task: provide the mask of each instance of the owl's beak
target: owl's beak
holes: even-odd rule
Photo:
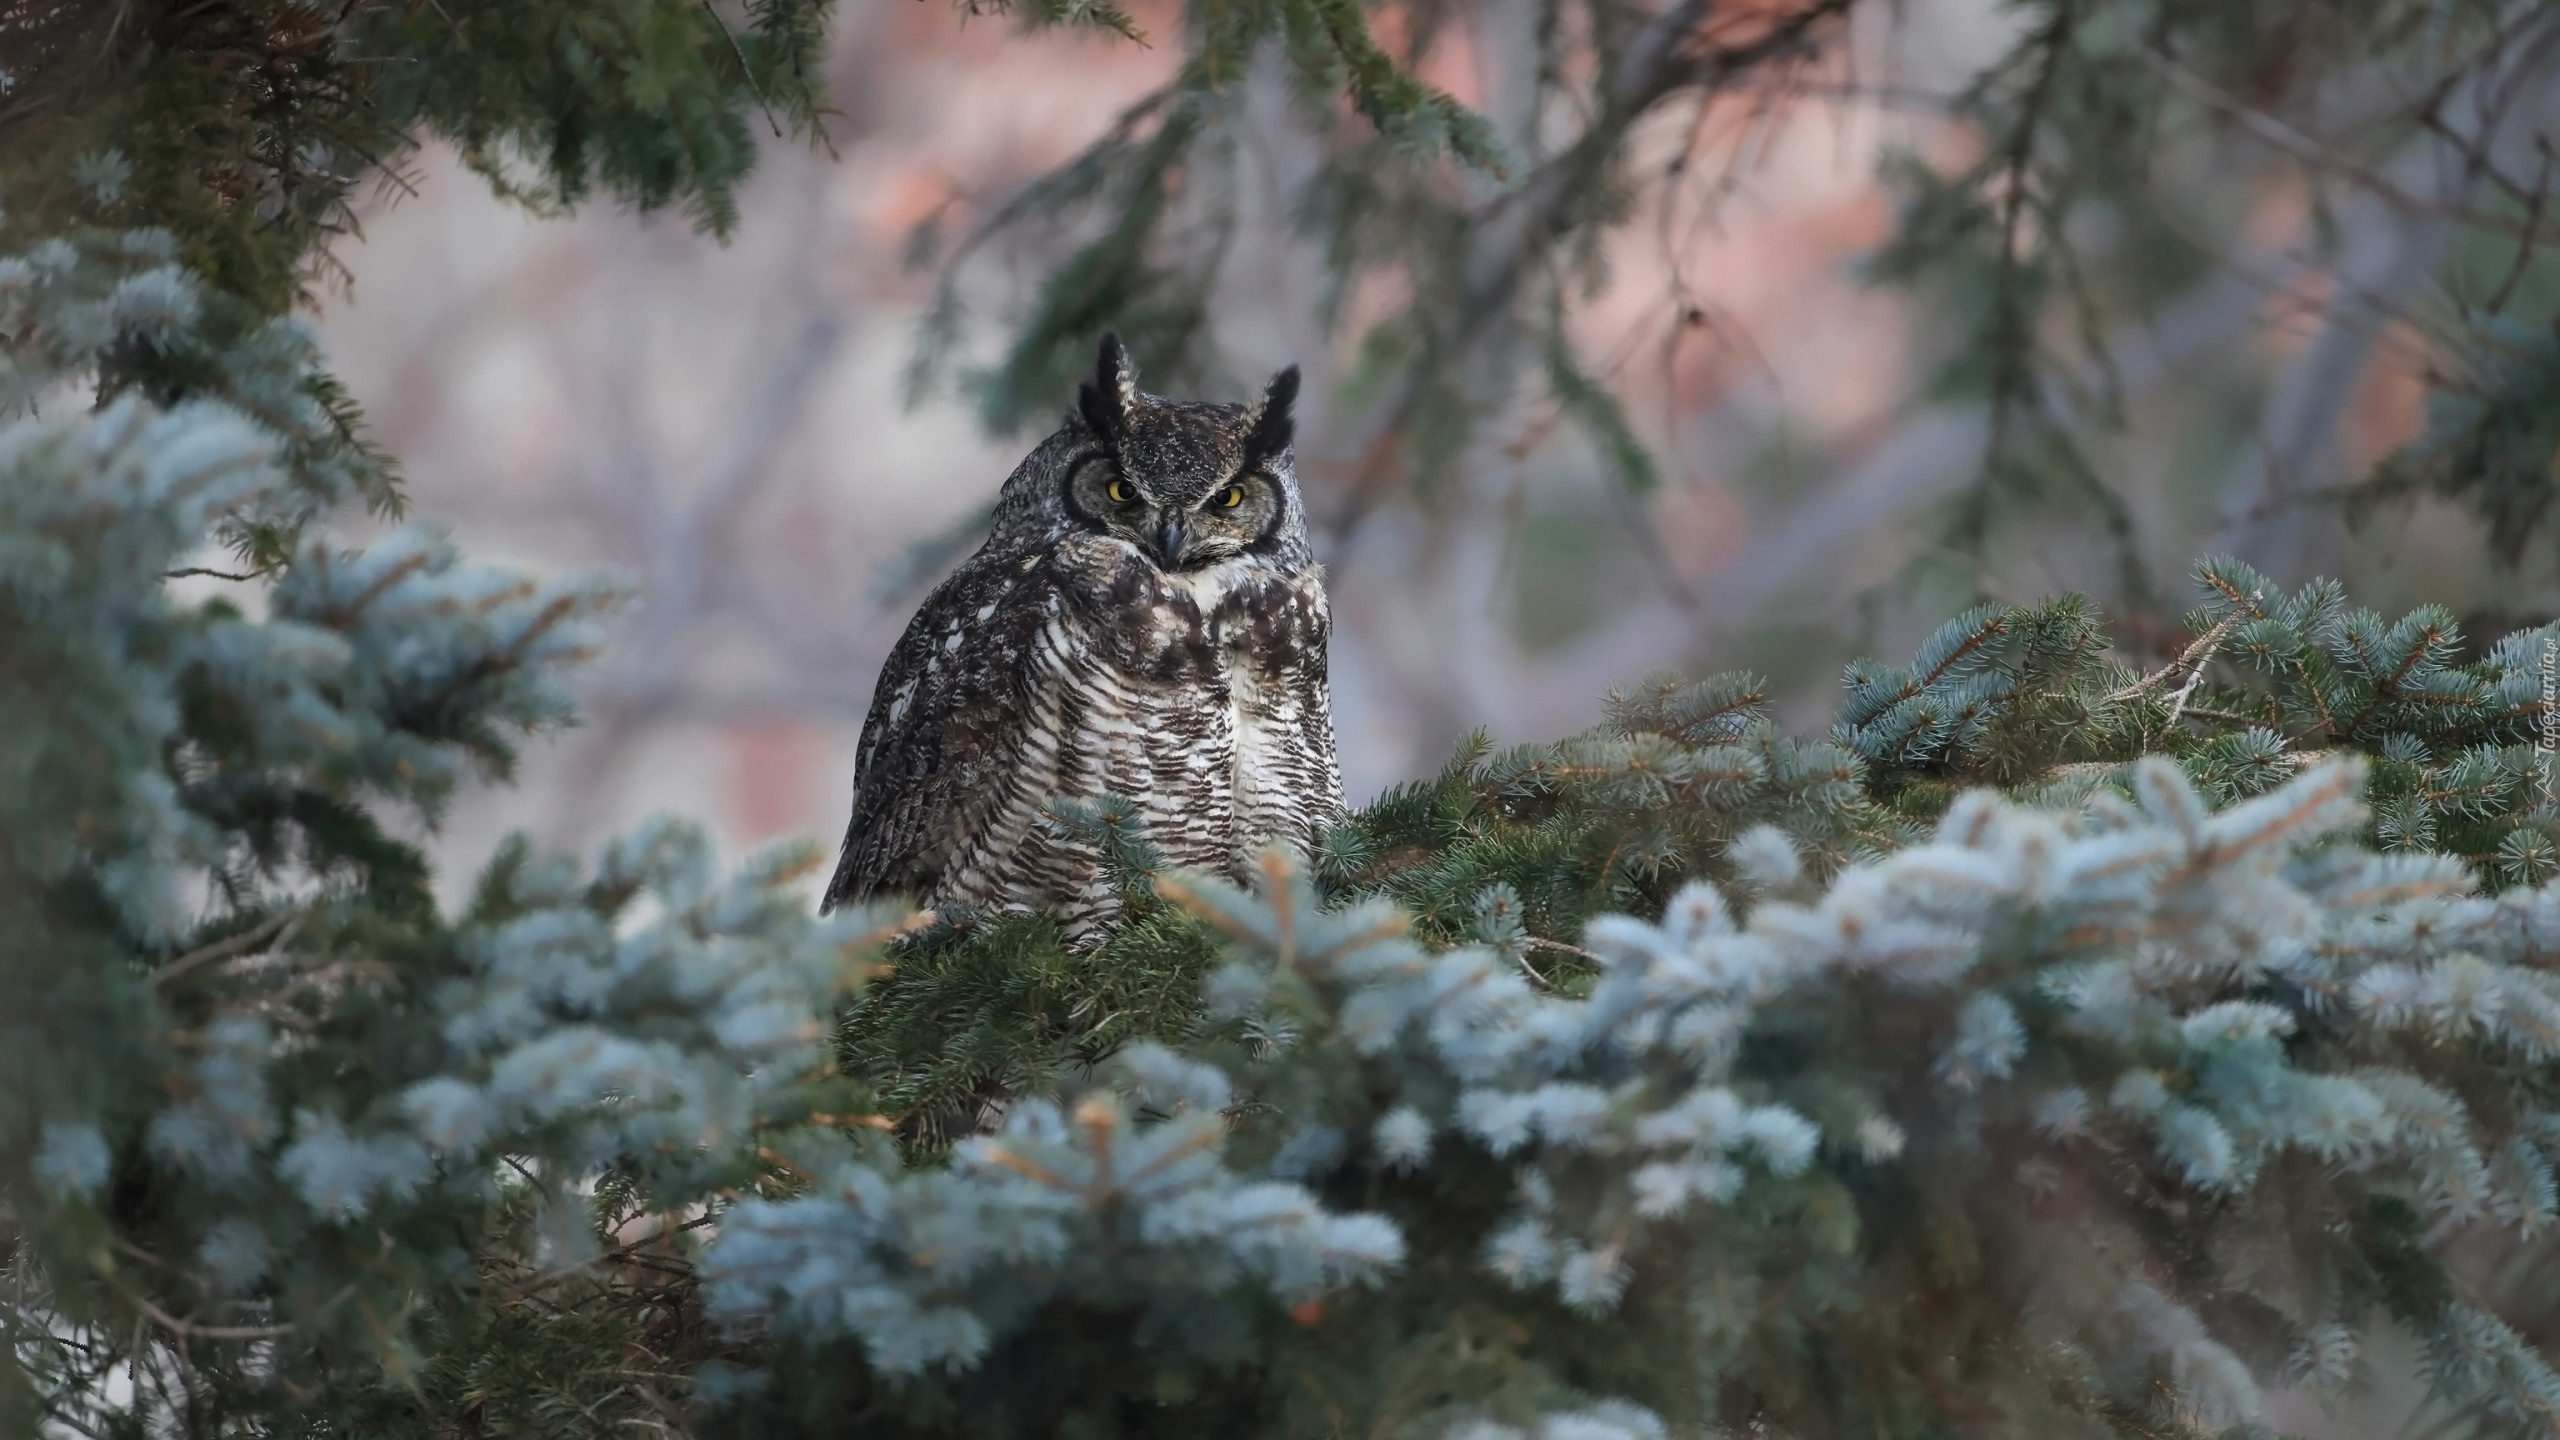
[[[1165,569],[1179,569],[1185,553],[1186,539],[1179,515],[1168,515],[1163,521],[1157,538],[1160,562]]]

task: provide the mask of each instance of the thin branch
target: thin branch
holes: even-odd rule
[[[1748,41],[1691,51],[1687,46],[1715,9],[1709,0],[1680,0],[1648,21],[1631,38],[1598,97],[1599,108],[1580,137],[1474,218],[1467,253],[1457,262],[1470,296],[1453,331],[1436,348],[1445,355],[1482,357],[1503,352],[1497,328],[1509,322],[1535,250],[1550,249],[1571,232],[1577,211],[1611,171],[1606,163],[1631,128],[1665,98],[1690,88],[1713,90],[1758,67],[1808,54],[1816,28],[1853,8],[1855,0],[1818,0],[1778,20]],[[1386,480],[1403,453],[1399,438],[1420,411],[1427,396],[1411,365],[1381,415],[1347,485],[1348,495],[1324,526],[1335,546],[1345,545],[1382,498]]]
[[[2029,210],[2030,176],[2039,129],[2072,42],[2073,8],[2061,5],[2034,42],[2042,57],[2004,144],[2000,170],[2006,180],[2000,219],[2000,243],[1993,306],[1991,405],[1982,475],[1968,491],[1958,511],[1958,539],[1971,564],[1979,588],[1986,562],[1992,484],[2010,449],[2012,428],[2020,400],[2034,391],[2033,328],[2022,297],[2022,228]],[[2058,237],[2046,236],[2048,244],[2058,244]]]
[[[1955,94],[1887,85],[1867,85],[1796,78],[1788,82],[1789,96],[1917,113],[1942,116],[1952,111],[1959,99]]]
[[[294,1333],[302,1322],[260,1326],[207,1326],[173,1316],[143,1296],[128,1291],[127,1296],[150,1321],[180,1339],[225,1340],[249,1340],[272,1339]]]
[[[756,98],[759,106],[775,138],[783,138],[784,132],[773,112],[762,88],[752,73],[752,68],[738,38],[719,14],[713,0],[702,0],[702,7],[728,42],[741,67],[741,75]]]
[[[2253,617],[2235,609],[2194,642],[2174,660],[2151,675],[2105,696],[2105,703],[2119,703],[2132,699],[2161,685],[2171,676],[2191,667],[2192,672],[2186,686],[2179,692],[2177,707],[2182,710],[2188,693],[2194,686],[2194,675],[2199,675],[2226,634],[2240,620]],[[2260,598],[2261,592],[2253,592],[2249,598],[2253,602]],[[2172,722],[2177,717],[2173,709]]]
[[[2506,273],[2488,301],[2486,308],[2491,316],[2501,313],[2518,286],[2536,249],[2536,233],[2543,217],[2554,161],[2554,152],[2548,137],[2536,137],[2542,161],[2528,203],[2523,230]]]
[[[1640,97],[1644,107],[1676,91],[1696,87],[1713,89],[1740,75],[1776,61],[1801,57],[1809,53],[1813,31],[1825,22],[1850,12],[1856,0],[1818,0],[1802,9],[1772,23],[1758,35],[1745,42],[1710,47],[1684,65],[1668,65],[1653,84],[1627,87],[1624,98]]]
[[[291,931],[307,913],[298,907],[281,911],[247,931],[207,944],[174,959],[152,971],[148,983],[155,988],[204,965],[227,959],[265,947],[271,939],[280,945],[289,941]]]
[[[2176,725],[2187,707],[2189,700],[2203,676],[2206,664],[2212,657],[2214,647],[2236,617],[2232,616],[2219,623],[2204,637],[2205,649],[2198,657],[2187,679],[2175,696],[2166,723],[2170,726]]]
[[[2350,504],[2357,501],[2404,497],[2410,492],[2408,486],[2370,479],[2346,484],[2316,487],[2275,495],[2232,515],[2231,524],[2244,524],[2273,517],[2300,507],[2325,504]]]
[[[1606,961],[1596,953],[1582,947],[1565,942],[1534,936],[1526,936],[1523,943],[1528,947],[1567,953],[1580,957],[1596,965],[1606,965]]]
[[[627,1387],[663,1419],[675,1433],[690,1440],[694,1433],[687,1423],[681,1411],[652,1385],[643,1380],[634,1378]]]
[[[2494,161],[2487,150],[2503,129],[2507,112],[2520,93],[2538,79],[2538,71],[2560,37],[2560,28],[2546,28],[2544,33],[2521,45],[2521,57],[2506,67],[2506,86],[2501,87],[2496,69],[2512,53],[2506,43],[2478,52],[2474,60],[2450,70],[2420,113],[2422,127],[2439,137],[2464,157],[2467,177],[2474,181],[2485,178],[2511,198],[2523,203],[2529,197]],[[2491,72],[2480,81],[2475,130],[2468,135],[2444,119],[2443,108],[2459,86],[2461,78],[2476,65],[2485,65]]]
[[[2446,218],[2484,232],[2522,240],[2530,239],[2528,228],[2465,204],[2436,201],[2414,194],[2367,165],[2298,130],[2291,125],[2232,96],[2155,49],[2137,45],[2130,53],[2171,85],[2231,119],[2265,143],[2312,168],[2341,177],[2394,207],[2410,214]]]
[[[1018,224],[1064,188],[1064,178],[1083,166],[1098,164],[1109,149],[1129,143],[1144,122],[1174,103],[1181,95],[1177,84],[1166,84],[1123,108],[1105,133],[1059,169],[1032,182],[971,229],[941,261],[933,290],[935,304],[956,290],[959,274],[977,252],[996,237]]]

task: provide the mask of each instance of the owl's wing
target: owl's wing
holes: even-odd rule
[[[1343,823],[1348,817],[1330,697],[1329,666],[1330,613],[1319,575],[1311,573],[1295,582],[1318,620],[1306,642],[1300,662],[1287,681],[1298,699],[1303,749],[1310,762],[1306,781],[1307,843],[1311,849],[1324,830]]]
[[[1042,717],[1054,710],[1042,697],[1055,683],[1054,670],[1039,663],[1051,589],[1038,558],[979,555],[934,589],[912,619],[882,669],[858,748],[852,812],[839,861],[821,908],[892,891],[924,899],[932,893],[955,854],[977,842],[1000,811],[1012,807],[1038,778],[1025,774]]]

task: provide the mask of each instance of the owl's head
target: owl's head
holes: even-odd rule
[[[1139,392],[1133,366],[1116,335],[1104,336],[1095,374],[1082,385],[1069,428],[1084,432],[1064,467],[1059,498],[1067,514],[1082,528],[1121,538],[1169,572],[1198,569],[1244,553],[1268,554],[1288,566],[1303,562],[1306,529],[1290,456],[1299,373],[1294,366],[1276,373],[1258,401],[1250,405],[1177,402]]]

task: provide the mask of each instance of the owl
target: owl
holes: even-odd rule
[[[1052,912],[1081,940],[1116,913],[1118,899],[1095,854],[1043,819],[1050,799],[1118,795],[1137,803],[1149,835],[1172,864],[1234,875],[1271,840],[1304,850],[1345,812],[1328,693],[1329,609],[1292,464],[1297,369],[1281,370],[1253,405],[1174,401],[1141,392],[1121,342],[1105,336],[1096,369],[1062,423],[1004,482],[983,547],[928,595],[883,666],[859,743],[851,818],[824,906],[891,892],[931,905]]]

